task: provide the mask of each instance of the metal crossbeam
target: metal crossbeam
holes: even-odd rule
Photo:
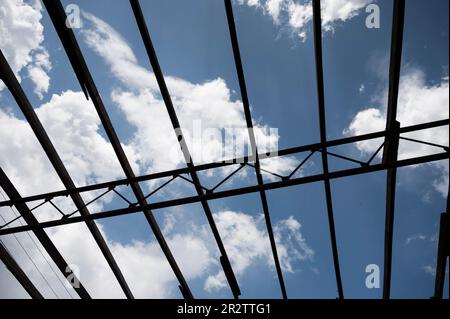
[[[34,299],[45,299],[39,291],[31,281],[13,257],[6,248],[0,240],[0,260],[4,263],[6,267],[17,280],[30,296]]]
[[[73,67],[87,98],[91,98],[103,126],[123,170],[127,178],[134,178],[135,176],[123,149],[98,91],[84,59],[75,37],[71,29],[66,27],[65,23],[67,18],[63,8],[59,0],[43,0],[44,3],[71,63]],[[175,275],[179,282],[182,295],[187,299],[194,299],[188,285],[160,229],[152,212],[148,209],[143,209],[144,215],[148,222]],[[141,188],[138,183],[133,182],[131,185],[133,192],[141,206],[145,206],[147,202]],[[131,292],[127,287],[127,296],[132,297]]]
[[[211,200],[236,196],[254,193],[264,189],[265,191],[287,187],[323,181],[325,177],[323,173],[309,176],[269,183],[265,183],[261,186],[257,185],[238,188],[212,193],[208,193],[201,196],[193,196],[157,202],[149,204],[143,207],[131,207],[113,210],[92,214],[88,216],[75,216],[68,219],[64,219],[39,223],[36,227],[28,225],[11,228],[0,229],[0,236],[34,229],[35,228],[45,228],[76,223],[82,221],[99,219],[119,216],[139,212],[144,208],[153,209],[159,209],[200,202],[202,200]],[[330,180],[385,170],[392,167],[402,167],[437,161],[445,159],[449,159],[449,152],[435,154],[400,160],[396,162],[375,164],[367,167],[361,167],[331,172],[327,175]]]
[[[332,247],[332,251],[335,273],[338,295],[340,299],[344,298],[343,286],[341,277],[337,245],[334,220],[331,193],[331,188],[329,178],[328,158],[326,148],[326,131],[325,108],[324,88],[323,77],[322,47],[321,12],[321,7],[320,0],[313,0],[312,6],[313,10],[314,47],[315,57],[318,103],[319,120],[320,134],[321,148],[324,152],[321,152],[322,164],[324,179],[324,183],[330,238]]]
[[[72,190],[64,190],[28,196],[22,198],[19,202],[28,202],[49,199],[60,196],[67,196],[74,193],[81,193],[124,185],[134,182],[141,182],[163,178],[177,176],[180,174],[189,173],[188,167],[175,169],[140,176],[130,179],[126,178],[78,187]],[[304,152],[311,152],[321,147],[321,143],[317,143],[278,150],[269,154],[263,153],[258,154],[260,159],[291,155]],[[372,133],[333,140],[327,141],[326,145],[329,147],[344,145],[382,137],[386,134],[385,130]],[[234,165],[238,163],[246,164],[253,159],[250,157],[240,157],[218,162],[214,162],[193,166],[197,172],[212,169]],[[418,131],[426,129],[445,126],[450,124],[450,120],[440,120],[438,121],[426,123],[403,127],[400,128],[400,133],[405,133]],[[0,207],[13,205],[16,201],[7,200],[0,202]],[[289,178],[284,179],[289,181]]]
[[[171,122],[181,149],[190,175],[198,196],[204,195],[204,191],[202,187],[197,172],[192,168],[194,167],[193,160],[183,135],[181,127],[169,92],[151,40],[150,34],[138,0],[129,0],[148,56],[155,76]],[[234,298],[238,298],[241,293],[235,275],[233,271],[226,251],[218,230],[211,210],[206,200],[200,200],[201,204],[221,254],[220,261],[223,267],[223,270],[232,291]]]

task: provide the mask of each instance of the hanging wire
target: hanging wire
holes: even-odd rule
[[[73,297],[69,291],[66,286],[58,275],[54,268],[49,261],[45,255],[39,247],[35,239],[31,236],[29,232],[26,232],[26,233],[49,267],[55,276],[67,293],[72,300],[74,298]],[[13,234],[15,239],[19,244],[25,252],[33,264],[45,281],[49,287],[50,289],[56,297],[56,298],[60,299],[60,298],[56,293],[42,273],[29,255],[28,253],[20,242],[16,234]],[[15,217],[19,217],[11,206],[10,209],[11,211]],[[5,196],[0,189],[0,195],[2,196],[3,200],[7,200]],[[20,219],[19,220],[20,225],[24,225]],[[5,220],[1,214],[0,216],[4,222]]]

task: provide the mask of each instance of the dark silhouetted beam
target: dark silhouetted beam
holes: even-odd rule
[[[344,296],[343,287],[341,278],[339,261],[335,229],[330,182],[328,176],[329,175],[328,160],[326,150],[326,130],[325,107],[323,72],[322,51],[321,9],[320,0],[313,0],[313,19],[314,41],[316,68],[316,75],[318,100],[319,120],[321,148],[324,152],[321,152],[322,164],[324,176],[324,184],[326,200],[330,236],[336,280],[339,298],[343,300]]]
[[[183,174],[189,173],[189,169],[186,167],[181,168],[143,175],[128,179],[127,178],[83,186],[70,190],[62,190],[23,197],[19,202],[29,202],[39,200],[43,200],[60,196],[67,196],[75,193],[79,193],[113,187],[123,185],[127,185],[133,182],[140,182],[158,179],[166,177],[171,177]],[[320,149],[321,143],[317,143],[283,149],[268,154],[264,153],[259,154],[259,159],[283,156]],[[377,132],[327,141],[326,147],[337,146],[381,137],[385,136],[385,130]],[[236,165],[233,163],[248,163],[253,157],[241,157],[222,161],[196,165],[194,168],[197,172],[210,169],[218,168],[231,165]],[[410,126],[400,128],[400,133],[404,133],[448,125],[450,120],[440,120],[432,122]],[[15,202],[9,200],[0,202],[0,207],[13,205]]]
[[[253,125],[246,86],[244,73],[240,53],[239,46],[233,12],[232,5],[230,0],[224,0],[227,17],[229,32],[232,45],[235,64],[240,88],[244,110],[245,117],[252,151],[252,156],[254,156],[254,164],[258,185],[261,187],[264,183],[261,172],[260,162],[259,160],[256,140],[253,128]],[[264,189],[260,188],[259,192],[263,209],[267,229],[275,265],[278,278],[283,299],[287,299],[287,294],[285,286],[281,267],[279,259],[275,240],[272,227],[270,214],[266,195]]]
[[[69,266],[44,230],[40,228],[33,229],[34,234],[55,264],[66,279],[69,278],[75,279],[77,278],[75,274]],[[0,185],[3,190],[11,200],[17,200],[21,198],[19,193],[2,169],[0,167]],[[20,202],[15,204],[16,209],[23,218],[26,223],[30,226],[38,225],[39,223],[26,204]],[[73,287],[79,296],[84,299],[90,299],[90,295],[85,289],[78,278],[76,282],[80,283],[78,287],[76,286]]]
[[[447,258],[449,257],[450,243],[450,222],[448,213],[442,213],[440,216],[440,226],[438,246],[436,270],[435,286],[435,290],[434,297],[437,299],[442,299],[443,295],[445,277],[446,265]]]
[[[385,142],[383,152],[383,161],[384,163],[396,160],[398,151],[400,122],[396,121],[401,62],[405,6],[405,0],[394,0],[393,5],[393,15],[391,39],[390,68],[389,66],[389,85],[386,128],[387,134],[385,138]],[[391,276],[392,258],[392,247],[394,224],[395,200],[396,176],[396,167],[387,170],[386,203],[385,232],[384,249],[384,259],[383,298],[390,299]]]
[[[66,189],[74,189],[75,185],[73,181],[56,151],[39,119],[6,60],[0,49],[0,74],[1,78],[10,91],[28,122],[38,140]],[[127,297],[132,298],[132,295],[121,272],[95,222],[89,220],[86,224],[91,233],[120,284]],[[79,193],[73,193],[71,197],[80,214],[86,216],[90,214]]]
[[[324,174],[318,174],[305,177],[301,177],[277,182],[266,183],[261,187],[258,185],[232,189],[213,193],[208,193],[202,196],[194,196],[163,201],[149,204],[144,207],[131,207],[119,209],[92,214],[88,216],[76,216],[65,219],[40,223],[39,225],[33,226],[22,226],[0,229],[0,236],[39,228],[45,228],[76,223],[82,221],[99,219],[120,216],[140,212],[143,208],[154,209],[159,209],[200,202],[202,200],[212,200],[259,192],[261,188],[267,191],[280,188],[317,182],[325,180]],[[394,163],[376,164],[369,166],[330,172],[328,176],[329,180],[380,171],[393,167],[401,167],[437,161],[449,158],[449,152],[435,154],[401,160]]]
[[[443,299],[443,294],[447,259],[450,255],[450,229],[449,206],[449,202],[450,184],[448,184],[449,190],[447,194],[447,199],[446,212],[442,213],[440,217],[440,226],[439,235],[437,256],[434,298],[439,299]],[[449,297],[450,299],[450,274],[449,277]],[[449,275],[450,273],[450,260],[449,262]]]
[[[43,0],[44,3],[50,16],[75,72],[85,93],[91,98],[103,126],[121,166],[127,178],[129,179],[136,178],[124,151],[100,96],[74,35],[71,29],[65,26],[66,15],[62,6],[59,0]],[[146,208],[143,212],[159,244],[180,284],[180,288],[184,297],[191,300],[193,297],[188,285],[168,246],[166,241],[151,211]],[[130,184],[134,194],[141,206],[145,206],[147,202],[139,184],[134,182]]]
[[[44,299],[44,298],[28,277],[5,247],[0,240],[0,260],[4,263],[6,267],[18,281],[30,296],[34,299]]]
[[[129,0],[141,35],[154,73],[171,122],[178,140],[188,169],[198,196],[205,195],[201,185],[200,180],[194,167],[193,161],[186,142],[183,135],[182,130],[165,81],[163,73],[159,64],[143,14],[138,0]],[[223,270],[232,291],[234,298],[238,298],[241,293],[227,254],[218,230],[211,210],[206,200],[201,200],[200,202],[204,211],[221,254],[220,260],[223,267]]]

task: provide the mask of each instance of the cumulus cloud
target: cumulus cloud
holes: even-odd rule
[[[35,87],[34,91],[41,100],[44,93],[48,91],[50,79],[47,72],[51,69],[51,64],[48,53],[43,44],[44,38],[41,12],[42,8],[39,0],[30,1],[16,0],[5,0],[0,3],[0,48],[8,61],[13,71],[20,82],[22,70],[27,70],[26,76],[34,83]],[[4,84],[0,81],[0,91],[4,88]]]
[[[59,95],[54,94],[49,101],[35,109],[38,116],[76,184],[80,186],[90,183],[108,180],[123,177],[111,145],[100,133],[100,121],[91,102],[86,100],[82,93],[68,90]],[[2,157],[1,165],[4,170],[10,172],[12,178],[16,179],[23,188],[18,190],[25,194],[38,190],[43,191],[50,191],[61,187],[61,183],[57,179],[50,164],[31,129],[26,121],[0,110],[0,133],[2,137],[2,143],[0,143],[0,151],[8,156]],[[43,185],[39,179],[29,179],[34,173],[52,179]]]
[[[423,269],[425,272],[426,273],[434,277],[435,277],[436,273],[436,271],[435,267],[430,265],[427,265],[423,267]]]
[[[261,0],[237,0],[238,3],[242,5],[247,5],[251,7],[259,7],[261,4]]]
[[[299,36],[302,41],[306,40],[306,24],[312,20],[312,7],[311,3],[301,4],[296,3],[292,1],[288,3],[287,9],[289,20],[288,18],[289,25],[292,29]]]
[[[361,84],[358,90],[360,94],[364,93],[365,89],[365,85],[363,84]]]
[[[408,245],[412,242],[416,240],[420,240],[423,241],[427,239],[427,237],[426,236],[422,234],[417,234],[419,235],[414,235],[406,238],[405,243],[407,245]]]
[[[266,4],[266,8],[267,12],[272,18],[275,24],[279,24],[280,22],[279,18],[281,13],[284,0],[267,0]]]
[[[274,264],[269,240],[266,232],[263,215],[253,216],[238,212],[228,211],[223,211],[214,215],[215,219],[231,261],[234,270],[238,277],[244,275],[246,270],[254,263],[261,261],[266,263],[272,268],[274,268]],[[282,270],[286,272],[294,272],[294,268],[295,262],[301,261],[312,260],[315,253],[307,244],[300,231],[301,225],[292,215],[288,219],[282,220],[277,223],[274,228],[275,237]],[[210,276],[206,279],[204,287],[207,291],[212,291],[226,287],[226,277],[221,269],[215,274]]]
[[[120,167],[117,162],[111,146],[100,134],[100,121],[96,114],[91,102],[86,100],[82,92],[65,91],[60,94],[54,94],[49,102],[34,108],[37,114],[75,183],[81,185],[122,177]],[[57,176],[27,122],[1,110],[0,111],[0,152],[9,156],[1,156],[0,165],[23,196],[62,189],[63,185]],[[120,296],[121,294],[113,275],[95,242],[84,224],[78,224],[67,227],[53,228],[47,232],[69,263],[75,263],[80,270],[83,281],[94,296]],[[61,275],[55,276],[29,237],[19,233],[19,238],[31,257],[47,277],[59,297],[69,297],[58,279]],[[20,254],[20,248],[12,236],[7,236],[2,238],[35,283],[47,297],[55,297],[25,254]],[[34,211],[36,217],[42,221],[61,217],[57,211],[47,204]],[[74,209],[73,203],[68,198],[60,198],[53,201],[63,211],[70,214]],[[8,208],[1,208],[0,212],[5,221],[11,220],[18,214]],[[101,209],[104,203],[111,201],[110,196],[97,202],[89,208],[95,211]],[[95,197],[95,193],[82,195],[86,201]],[[18,221],[11,225],[19,225]]]
[[[322,16],[322,26],[325,31],[333,31],[337,23],[344,22],[358,15],[361,9],[365,8],[369,4],[373,2],[373,0],[327,0],[322,2],[321,14]]]
[[[449,83],[448,76],[443,77],[439,83],[431,84],[426,81],[425,73],[417,67],[405,67],[400,83],[397,114],[397,119],[402,126],[406,126],[445,119],[449,117]],[[388,91],[386,87],[385,90],[374,99],[375,106],[366,108],[356,114],[348,127],[343,134],[356,135],[385,130],[386,120],[387,97]],[[403,136],[415,139],[448,146],[449,142],[449,134],[448,127],[441,127],[406,134]],[[401,140],[399,147],[399,159],[421,156],[443,151],[442,149],[422,144]],[[441,176],[433,182],[433,187],[445,197],[447,196],[449,171],[448,166],[448,161],[441,161],[428,164],[441,171]],[[376,139],[357,143],[357,148],[364,153],[370,154],[378,148],[382,140]]]
[[[312,20],[312,1],[276,0],[237,0],[237,4],[244,5],[258,9],[266,15],[270,16],[275,25],[281,26],[297,36],[304,42],[307,38],[307,33],[309,24]],[[342,23],[347,21],[358,15],[363,8],[374,1],[370,0],[323,0],[321,3],[321,9],[322,27],[325,32],[334,32],[335,28]]]
[[[32,63],[27,66],[28,75],[35,85],[34,93],[41,99],[43,98],[43,93],[46,93],[48,91],[50,83],[50,78],[48,74],[52,67],[50,62],[49,55],[47,51],[41,48],[38,52],[33,55]]]
[[[136,298],[169,298],[177,295],[176,279],[169,265],[156,240],[146,241],[133,241],[127,245],[109,239],[101,226],[102,232],[132,291]],[[81,231],[74,229],[67,229],[52,236],[58,247],[67,256],[72,256],[80,270],[80,277],[95,298],[122,298],[123,294],[105,262],[99,259],[100,252],[90,238],[84,239]],[[187,280],[202,277],[212,264],[211,252],[208,248],[207,243],[200,235],[194,232],[180,234],[172,233],[166,234],[166,240]],[[74,243],[78,243],[75,248]]]

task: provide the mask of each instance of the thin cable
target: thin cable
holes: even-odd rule
[[[70,293],[66,286],[62,281],[60,277],[57,274],[55,270],[47,258],[39,247],[35,240],[30,234],[31,233],[27,232],[26,233],[40,254],[44,259],[55,276],[62,286],[66,291],[70,298],[73,299],[73,297]],[[20,214],[17,215],[15,211],[10,206],[10,209],[13,213],[15,217],[20,216]],[[3,198],[5,200],[7,199],[0,189],[0,194]],[[22,225],[24,225],[22,221],[20,219],[19,222]],[[3,216],[0,215],[2,218],[2,220],[4,220]],[[18,241],[17,237],[15,236],[17,241]],[[53,292],[54,292],[52,288],[50,288]],[[59,298],[59,296],[56,297]]]
[[[47,285],[53,293],[57,299],[61,299],[59,297],[51,286],[50,284],[38,267],[27,251],[19,240],[15,233],[13,235],[14,237],[17,242],[33,265]],[[6,222],[2,215],[0,215],[1,219],[5,222]],[[3,245],[3,241],[0,240],[0,241]],[[5,247],[7,246],[5,245],[4,245]]]

